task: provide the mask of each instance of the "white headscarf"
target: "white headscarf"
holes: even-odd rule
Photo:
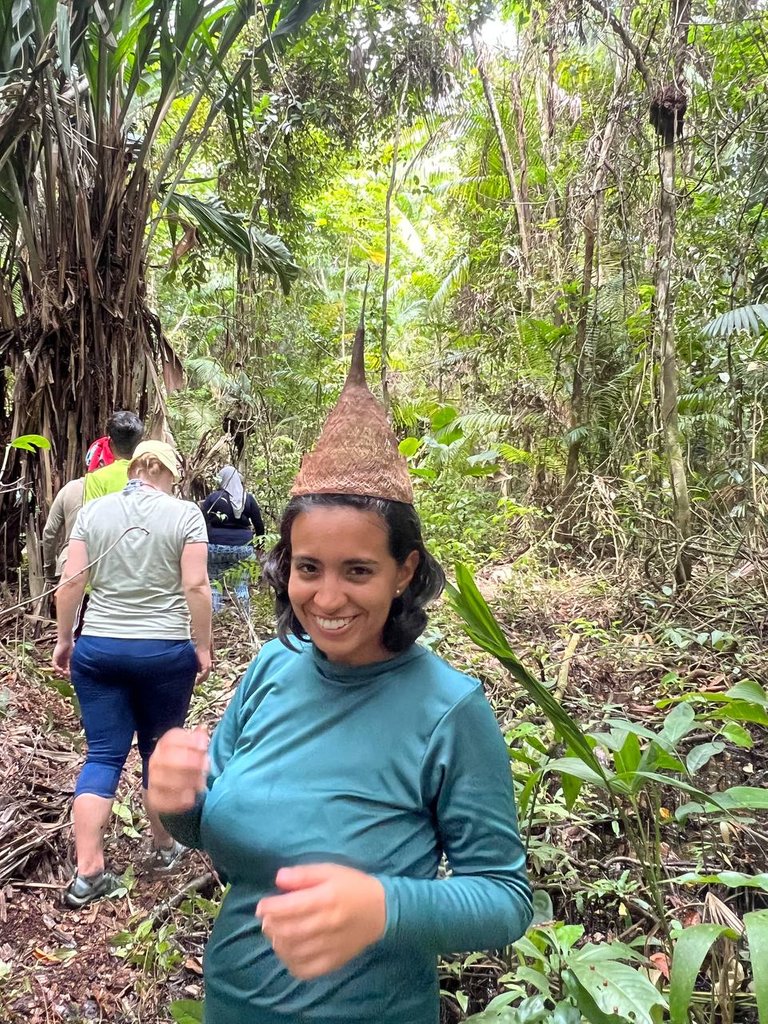
[[[235,517],[239,518],[243,512],[246,498],[246,494],[241,476],[234,466],[230,465],[224,465],[219,473],[218,478],[219,487],[227,493],[229,497]]]

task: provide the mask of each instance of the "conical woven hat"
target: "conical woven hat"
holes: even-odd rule
[[[337,404],[329,415],[313,451],[305,455],[291,491],[292,496],[329,493],[362,495],[413,504],[413,490],[405,458],[399,453],[397,440],[389,423],[384,409],[367,387],[364,366],[364,328],[362,320],[355,337],[349,374]]]

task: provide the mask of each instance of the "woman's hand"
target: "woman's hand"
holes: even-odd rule
[[[283,894],[262,898],[256,909],[256,916],[261,919],[263,933],[269,938],[275,952],[295,977],[304,980],[313,979],[338,969],[383,936],[386,924],[385,891],[380,881],[372,876],[354,869],[334,864],[315,864],[281,869],[276,876],[276,887],[284,890]]]
[[[199,684],[205,681],[208,677],[212,668],[212,654],[210,646],[194,645],[198,663],[198,672],[195,679],[195,685]]]
[[[66,679],[70,677],[70,663],[74,645],[72,640],[63,640],[59,639],[56,644],[53,655],[52,662],[55,674]]]
[[[192,808],[195,804],[198,793],[206,790],[209,761],[207,753],[208,737],[205,729],[201,727],[194,730],[173,728],[161,736],[150,759],[148,794],[153,809],[160,813],[182,813]]]

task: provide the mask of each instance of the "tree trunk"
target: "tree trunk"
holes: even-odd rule
[[[656,335],[660,361],[660,402],[662,426],[673,498],[674,516],[679,545],[674,570],[676,582],[682,588],[691,578],[692,556],[688,546],[691,536],[691,515],[686,466],[679,430],[678,399],[679,395],[677,354],[674,324],[675,295],[672,280],[676,227],[676,196],[675,191],[676,141],[682,130],[682,119],[685,110],[682,86],[690,13],[690,0],[671,0],[670,14],[675,74],[672,96],[675,101],[665,115],[668,119],[655,124],[661,140],[660,163],[659,233],[655,277]],[[669,95],[669,89],[664,89],[658,95]]]
[[[409,79],[407,74],[402,87],[398,111],[395,132],[393,140],[391,173],[385,200],[385,256],[383,280],[382,311],[382,327],[380,348],[381,354],[381,380],[383,404],[388,413],[390,408],[390,399],[388,383],[388,296],[392,251],[392,203],[397,190],[397,176],[400,134],[405,101]]]
[[[521,269],[527,284],[532,278],[527,214],[518,183],[516,171],[495,97],[493,85],[488,74],[481,43],[476,33],[472,33],[472,39],[479,78],[480,77],[494,130],[500,150],[503,165],[513,201],[520,242]]]
[[[519,201],[518,210],[518,215],[523,225],[523,233],[529,251],[533,242],[533,215],[528,186],[527,146],[524,108],[520,76],[519,71],[513,71],[510,80],[510,88],[512,103],[515,115],[515,132],[519,163],[518,190]]]
[[[676,202],[675,188],[676,140],[681,135],[687,100],[684,89],[684,71],[688,53],[687,41],[690,22],[690,0],[670,0],[670,17],[669,28],[670,48],[666,61],[673,67],[672,84],[656,87],[644,54],[633,40],[630,32],[602,0],[587,0],[621,40],[646,84],[650,106],[650,118],[660,140],[659,178],[660,182],[658,243],[654,276],[655,296],[654,338],[660,355],[660,401],[662,428],[673,498],[675,522],[679,545],[674,570],[676,582],[682,587],[689,581],[692,567],[692,556],[688,547],[691,535],[691,515],[686,466],[680,435],[678,408],[678,369],[674,325],[675,298],[671,270],[674,255]]]
[[[10,417],[3,424],[2,447],[17,435],[40,433],[51,442],[51,451],[34,455],[12,450],[3,482],[18,482],[13,488],[0,487],[0,522],[2,526],[0,577],[10,578],[21,554],[20,536],[25,533],[32,595],[39,589],[37,550],[47,507],[62,483],[83,473],[87,444],[103,434],[107,418],[116,409],[131,408],[143,418],[150,433],[158,415],[162,420],[159,368],[164,357],[173,358],[157,318],[146,305],[142,246],[149,209],[147,176],[141,178],[133,205],[124,202],[131,160],[120,129],[105,125],[93,167],[74,149],[66,154],[74,165],[79,158],[79,191],[72,211],[62,176],[63,160],[46,183],[58,195],[54,220],[44,223],[41,217],[30,223],[40,275],[36,284],[27,262],[20,261],[21,289],[26,298],[22,315],[6,308],[0,324],[0,359],[8,368],[14,382]],[[25,199],[25,207],[39,215],[32,192]],[[23,187],[35,190],[34,178]],[[18,185],[14,168],[6,167]]]
[[[584,438],[574,433],[582,425],[584,388],[584,371],[587,331],[593,280],[598,203],[597,197],[593,197],[584,218],[584,258],[580,299],[575,340],[575,357],[570,398],[569,425],[570,434],[562,496],[565,501],[569,498],[575,486],[579,471],[579,457]]]
[[[603,194],[610,164],[609,160],[624,106],[624,95],[627,74],[626,61],[618,61],[615,70],[614,87],[609,116],[601,136],[593,137],[587,151],[597,151],[596,169],[589,191],[589,196],[583,219],[584,249],[584,261],[575,339],[575,355],[569,416],[569,427],[571,432],[584,423],[584,404],[587,334],[592,301],[596,246],[603,203]],[[579,470],[580,453],[584,438],[576,435],[569,440],[562,498],[566,501],[574,489]]]
[[[680,436],[678,409],[678,376],[677,355],[674,325],[674,294],[671,281],[671,266],[674,254],[675,232],[675,141],[662,146],[660,157],[660,210],[659,243],[655,281],[655,295],[657,310],[657,335],[660,358],[660,399],[662,426],[672,489],[675,521],[680,547],[675,567],[675,577],[679,586],[684,586],[690,579],[692,558],[686,546],[691,537],[691,518],[686,467]]]
[[[383,406],[388,413],[390,406],[390,400],[388,384],[388,297],[392,249],[392,202],[396,187],[396,181],[400,126],[399,117],[393,142],[391,172],[385,202],[385,255],[382,292],[382,323],[380,347],[381,359],[380,377],[381,381]]]

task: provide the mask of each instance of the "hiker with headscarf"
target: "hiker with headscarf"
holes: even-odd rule
[[[212,587],[212,605],[214,613],[220,611],[223,603],[222,582],[225,575],[229,575],[238,603],[247,612],[249,608],[248,582],[250,577],[248,562],[254,559],[253,540],[266,534],[260,509],[253,495],[245,491],[242,476],[233,465],[224,465],[217,477],[218,488],[205,498],[201,506],[207,525],[209,545],[208,556],[208,568],[210,580],[217,585]]]
[[[264,575],[275,592],[278,639],[265,644],[251,663],[209,744],[205,730],[171,730],[160,739],[150,765],[150,791],[170,832],[182,843],[205,850],[229,884],[207,947],[204,967],[206,1024],[439,1024],[438,954],[506,947],[523,934],[532,917],[531,894],[516,817],[509,753],[480,681],[454,668],[416,640],[427,626],[426,607],[442,590],[444,573],[424,545],[407,465],[382,408],[365,385],[361,335],[346,386],[313,451],[305,456],[280,525],[280,539],[266,559]],[[452,868],[450,877],[438,877],[443,854]]]

